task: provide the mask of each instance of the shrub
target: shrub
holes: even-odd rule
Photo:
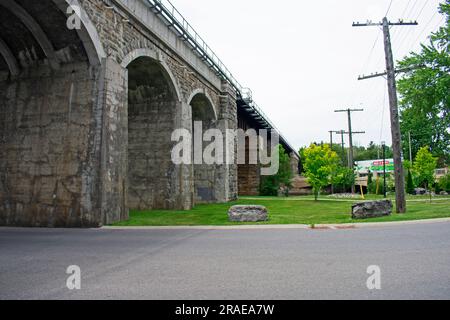
[[[356,176],[353,169],[345,167],[340,166],[338,167],[337,167],[335,176],[333,178],[333,184],[340,187],[340,189],[344,192],[349,189],[351,188],[351,187],[355,182]]]
[[[291,169],[289,156],[281,145],[278,145],[277,149],[278,150],[274,152],[279,152],[279,170],[275,175],[262,177],[260,188],[260,195],[265,196],[278,196],[281,189],[282,189],[285,196],[288,196],[292,181],[291,180],[293,176]]]
[[[407,181],[407,185],[406,189],[407,193],[412,195],[415,194],[415,188],[411,171],[412,170],[408,170]]]
[[[442,191],[444,191],[441,187],[439,183],[436,183],[433,185],[435,194],[439,195]]]
[[[275,176],[267,176],[262,178],[262,181],[260,189],[260,195],[263,196],[278,196],[278,191],[280,186],[278,180]]]

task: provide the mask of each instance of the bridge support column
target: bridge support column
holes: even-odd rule
[[[178,189],[175,195],[177,204],[179,209],[186,210],[192,209],[195,203],[194,194],[195,194],[194,187],[195,189],[194,178],[194,165],[181,164],[176,166],[178,174]],[[187,103],[183,102],[180,106],[181,113],[177,113],[175,123],[176,128],[180,128],[187,129],[192,135],[192,111],[191,106]]]
[[[245,163],[247,164],[240,164],[238,167],[239,194],[241,196],[257,196],[260,194],[261,178],[261,164],[251,164]],[[248,155],[248,148],[247,153]]]
[[[102,73],[99,85],[99,104],[101,107],[101,119],[102,123],[101,130],[100,181],[99,186],[100,202],[102,218],[101,222],[105,224],[128,219],[128,181],[127,172],[128,150],[128,103],[127,70],[115,61],[109,58],[103,60],[102,65]]]
[[[216,175],[216,198],[218,202],[225,202],[232,201],[237,199],[238,186],[237,173],[237,140],[235,134],[237,127],[237,112],[236,97],[234,92],[228,83],[222,83],[222,92],[220,98],[219,116],[217,126],[224,134],[224,142],[225,164],[217,166]]]

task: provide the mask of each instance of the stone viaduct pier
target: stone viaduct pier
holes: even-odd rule
[[[170,2],[158,0],[0,0],[0,225],[67,227],[95,227],[126,219],[130,210],[172,209],[189,210],[197,203],[224,202],[236,199],[239,194],[256,194],[260,178],[258,166],[229,164],[211,166],[201,165],[175,165],[171,160],[171,151],[176,143],[172,139],[172,131],[183,128],[192,132],[193,121],[202,121],[204,127],[220,129],[224,133],[229,129],[274,129],[273,125],[256,105],[244,94],[244,90],[220,60]],[[281,143],[292,156],[294,168],[298,155],[282,136]],[[232,144],[226,144],[229,153]]]

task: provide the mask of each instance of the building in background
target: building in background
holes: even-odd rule
[[[435,170],[435,175],[436,181],[438,181],[443,177],[449,174],[450,172],[449,168],[447,166],[446,168],[442,168],[438,169]]]

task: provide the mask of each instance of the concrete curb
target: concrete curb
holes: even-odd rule
[[[349,224],[343,224],[321,225],[316,225],[316,228],[322,228],[320,227],[331,229],[344,229],[348,228],[361,229],[369,228],[384,227],[396,226],[409,225],[430,224],[439,223],[450,223],[450,218],[439,218],[435,219],[415,220],[402,221],[384,222],[369,222],[365,223],[365,222]]]
[[[343,224],[316,224],[313,229],[311,225],[250,225],[228,226],[175,226],[151,227],[153,226],[145,227],[115,227],[107,226],[100,228],[106,230],[275,230],[289,229],[312,230],[316,230],[327,229],[331,230],[354,229],[361,229],[383,227],[387,227],[407,225],[429,224],[438,223],[450,223],[450,218],[441,218],[437,219],[415,220],[406,221],[384,222],[361,223]]]

